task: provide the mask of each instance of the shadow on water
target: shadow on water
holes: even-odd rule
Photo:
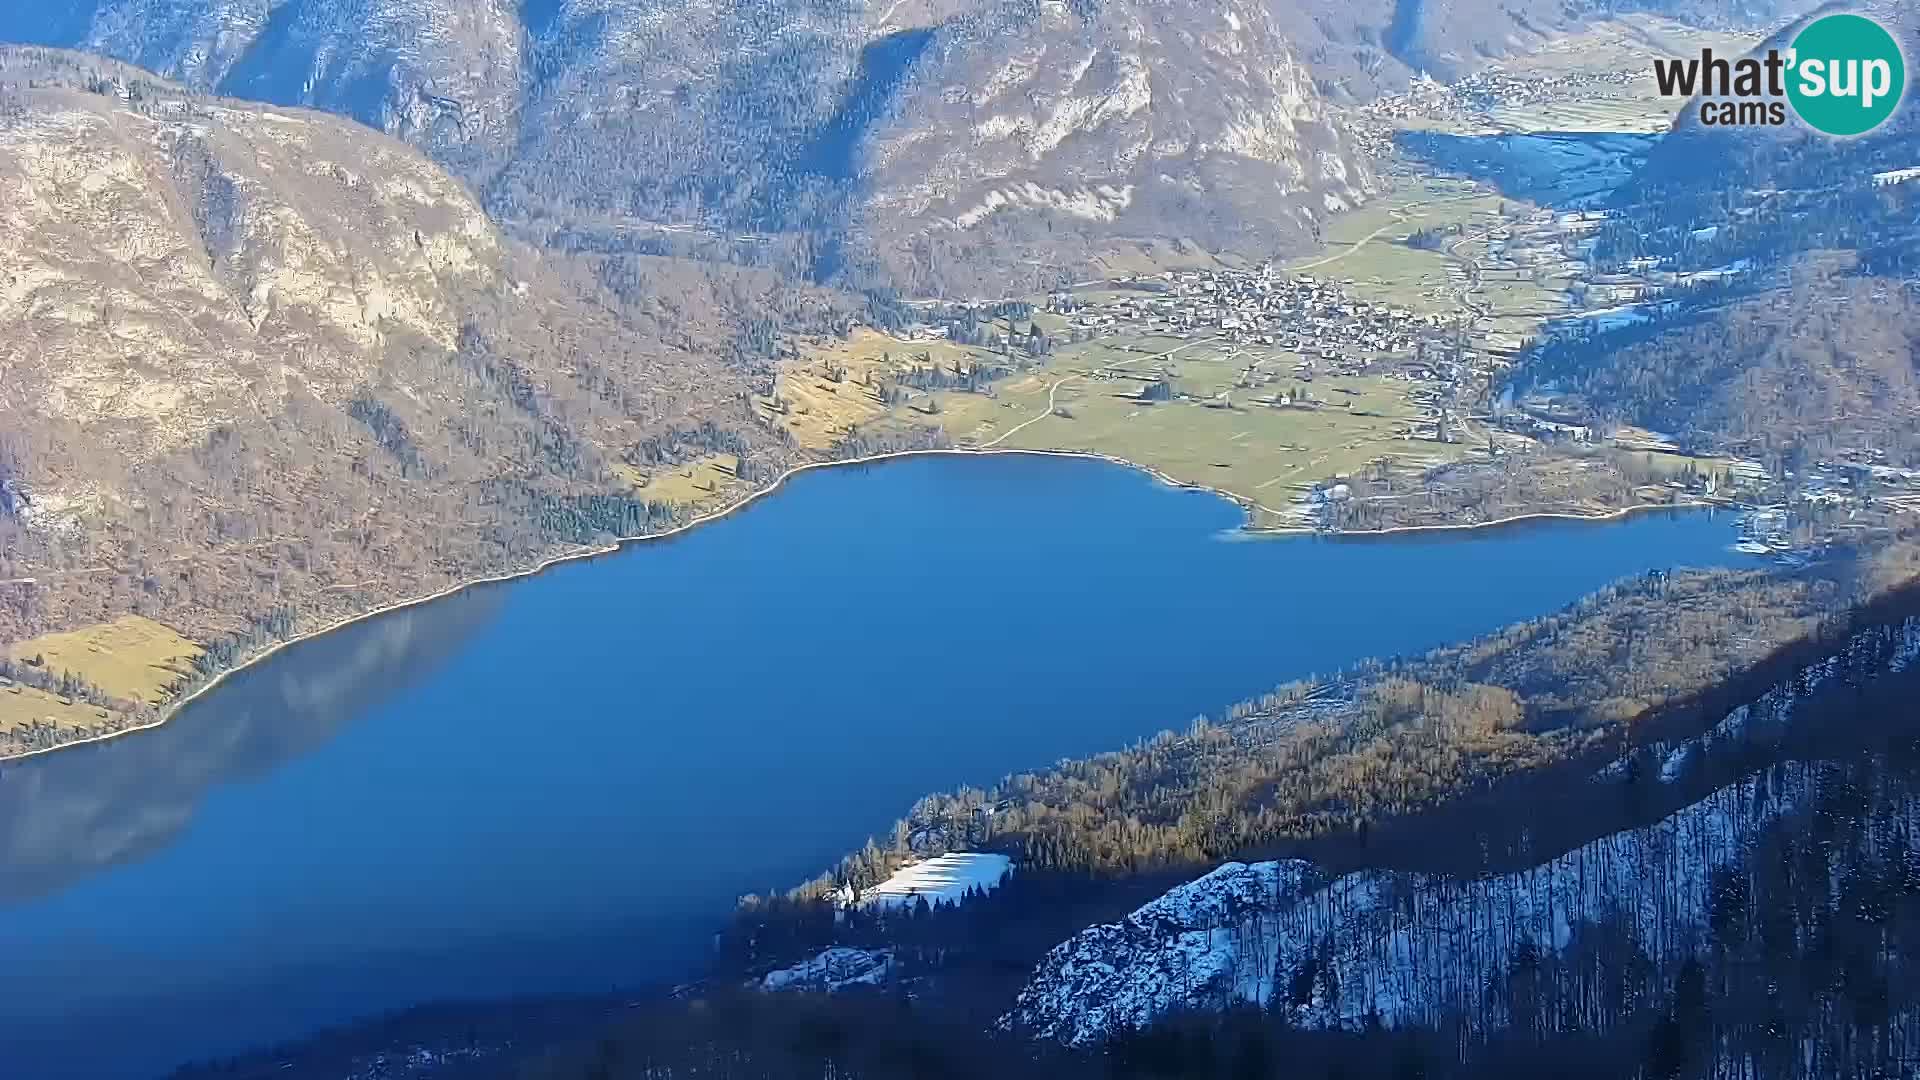
[[[1405,153],[1434,167],[1488,184],[1504,195],[1563,210],[1590,206],[1630,179],[1644,163],[1659,135],[1612,132],[1568,131],[1466,135],[1432,131],[1400,132],[1395,141]]]
[[[152,855],[174,840],[192,822],[203,799],[216,788],[258,777],[321,746],[382,701],[427,678],[497,614],[502,594],[498,586],[480,586],[432,603],[406,608],[288,647],[267,663],[239,672],[159,728],[0,767],[0,906],[50,894],[100,871]]]

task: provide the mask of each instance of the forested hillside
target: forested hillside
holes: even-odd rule
[[[671,5],[648,0],[379,0],[356,4],[257,0],[56,0],[0,11],[0,39],[88,49],[141,65],[203,91],[340,113],[419,146],[474,188],[497,221],[536,242],[628,250],[684,244],[688,228],[749,237],[727,256],[916,293],[1003,294],[1010,272],[1032,285],[1084,276],[1088,258],[1146,239],[1186,238],[1254,257],[1309,244],[1320,221],[1369,193],[1370,167],[1328,110],[1400,88],[1421,71],[1452,78],[1580,22],[1628,11],[1657,11],[1710,22],[1764,21],[1807,5],[1790,0],[1607,0],[1599,3],[1372,0],[1340,5],[1325,0],[1057,3],[1028,0],[742,0]]]
[[[0,641],[143,613],[208,644],[209,671],[273,637],[685,516],[687,507],[648,496],[646,479],[681,462],[723,453],[743,489],[777,474],[792,453],[781,429],[756,418],[747,398],[770,387],[771,324],[825,331],[844,318],[841,299],[753,271],[634,256],[580,258],[532,252],[502,236],[465,188],[406,145],[329,116],[203,98],[116,64],[66,53],[0,49],[0,447]]]
[[[1529,377],[1562,393],[1578,395],[1603,424],[1626,422],[1677,435],[1687,445],[1735,452],[1767,460],[1831,460],[1842,451],[1872,446],[1900,465],[1916,464],[1920,450],[1920,297],[1900,279],[1808,259],[1791,268],[1791,280],[1781,287],[1696,308],[1680,309],[1643,323],[1587,339],[1550,345],[1535,361]]]
[[[1913,839],[1920,798],[1919,626],[1910,597],[1791,660],[1783,653],[1751,673],[1781,680],[1762,692],[1745,678],[1721,683],[1709,698],[1748,702],[1696,734],[1633,752],[1596,771],[1565,773],[1555,786],[1486,791],[1476,816],[1532,849],[1461,836],[1453,871],[1407,871],[1410,849],[1349,836],[1340,847],[1356,872],[1299,862],[1231,864],[1172,890],[1123,919],[1074,934],[1042,959],[996,1035],[966,1019],[1005,1000],[965,969],[996,927],[1023,926],[1015,905],[1056,905],[1071,895],[1048,883],[1011,884],[955,913],[912,915],[890,929],[892,953],[913,971],[891,987],[817,996],[738,997],[725,990],[642,1012],[588,1046],[546,1054],[523,1070],[526,1077],[730,1077],[952,1075],[1167,1077],[1406,1076],[1806,1077],[1903,1075],[1920,1031],[1920,983],[1912,957],[1920,921],[1920,861]],[[1466,823],[1458,815],[1409,817],[1428,848]],[[1549,823],[1581,820],[1588,838],[1562,847]]]
[[[1920,795],[1910,716],[1889,715],[1885,741],[1872,750],[1782,767],[1716,793],[1694,812],[1723,824],[1721,856],[1706,873],[1663,876],[1658,869],[1691,856],[1697,835],[1675,831],[1650,850],[1616,842],[1564,862],[1567,874],[1586,869],[1598,882],[1603,859],[1657,911],[1682,888],[1700,905],[1684,940],[1650,938],[1629,909],[1570,927],[1562,950],[1523,934],[1487,942],[1496,968],[1464,991],[1456,1025],[1376,1027],[1358,983],[1340,987],[1332,969],[1313,969],[1276,987],[1273,1008],[1169,1016],[1090,1051],[1040,1050],[942,1023],[937,1010],[901,997],[882,999],[721,1001],[625,1024],[596,1047],[553,1056],[525,1069],[527,1077],[799,1077],[830,1069],[843,1076],[967,1076],[984,1067],[1006,1076],[1217,1077],[1697,1077],[1738,1075],[1764,1078],[1903,1075],[1914,1054],[1920,991],[1913,955],[1920,926],[1920,861],[1912,844]],[[1437,942],[1452,924],[1499,927],[1507,898],[1497,882],[1456,890],[1426,933]],[[1304,1029],[1290,1017],[1296,1004],[1323,1005],[1330,994],[1359,998],[1362,1016],[1330,1031]],[[1260,923],[1229,921],[1198,936],[1254,942]]]
[[[1634,315],[1598,329],[1562,325],[1529,352],[1511,380],[1517,391],[1552,395],[1605,428],[1624,422],[1671,434],[1691,449],[1751,456],[1785,472],[1845,454],[1910,465],[1920,461],[1914,434],[1920,414],[1920,319],[1914,275],[1920,264],[1920,185],[1897,180],[1920,159],[1920,112],[1908,106],[1881,128],[1858,139],[1832,140],[1799,128],[1726,130],[1700,126],[1689,109],[1631,182],[1614,191],[1590,246],[1595,272],[1650,271],[1672,282],[1659,296],[1631,306]],[[1906,41],[1920,40],[1920,16],[1907,4],[1864,5]],[[1774,37],[1776,45],[1790,40],[1797,23]]]

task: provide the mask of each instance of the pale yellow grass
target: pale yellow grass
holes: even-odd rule
[[[165,700],[171,688],[191,672],[193,662],[204,652],[200,647],[163,624],[141,616],[125,615],[106,623],[24,640],[7,648],[8,655],[22,662],[38,658],[46,670],[56,673],[71,671],[114,697],[151,704]]]
[[[816,340],[799,343],[800,359],[784,365],[777,379],[775,399],[756,402],[763,415],[791,431],[802,447],[818,451],[830,448],[852,430],[886,420],[890,410],[878,399],[877,385],[910,366],[932,363],[964,369],[981,360],[997,360],[989,351],[940,339],[908,341],[865,327],[857,327],[846,340]],[[828,373],[835,365],[845,370],[845,378],[836,382]],[[895,412],[902,418],[911,412]]]
[[[687,464],[661,468],[648,472],[625,466],[621,471],[634,486],[636,495],[647,500],[683,506],[703,507],[726,500],[738,486],[736,456],[716,453]]]
[[[48,692],[16,683],[0,690],[0,732],[14,731],[38,721],[62,728],[77,728],[101,724],[111,716],[107,709],[60,697]]]
[[[1229,352],[1208,342],[1170,359],[1157,358],[1167,338],[1138,343],[1109,341],[1101,354],[1082,353],[1082,362],[1003,382],[995,398],[963,393],[940,394],[940,418],[957,442],[1003,448],[1066,450],[1102,454],[1143,465],[1181,482],[1216,488],[1264,510],[1257,523],[1275,524],[1312,484],[1329,476],[1353,474],[1382,457],[1452,457],[1460,448],[1413,442],[1401,437],[1417,421],[1417,411],[1405,400],[1405,385],[1382,378],[1319,378],[1309,388],[1319,408],[1275,408],[1258,401],[1308,385],[1292,377],[1290,357],[1275,350]],[[1156,369],[1170,370],[1183,400],[1153,403],[1136,400],[1142,377]],[[1253,388],[1235,386],[1249,363],[1277,378]],[[1116,368],[1121,374],[1109,380],[1097,373]]]

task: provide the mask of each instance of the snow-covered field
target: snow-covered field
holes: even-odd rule
[[[1549,327],[1549,333],[1565,336],[1589,333],[1605,333],[1652,320],[1653,314],[1647,305],[1634,304],[1587,310],[1552,322]]]
[[[970,852],[941,855],[902,867],[885,881],[865,891],[858,899],[859,906],[889,908],[910,906],[923,896],[930,906],[961,902],[972,887],[988,892],[997,887],[1011,867],[1011,861],[1006,855]]]
[[[760,983],[761,989],[770,992],[807,990],[830,992],[857,985],[880,985],[893,971],[893,957],[891,952],[865,950],[837,945],[825,950],[813,957],[793,966],[773,971],[764,976]]]

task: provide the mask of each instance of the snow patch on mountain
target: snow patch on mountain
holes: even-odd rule
[[[768,992],[799,991],[833,992],[856,986],[881,985],[892,975],[895,959],[890,951],[835,946],[795,965],[767,973],[759,982],[759,988]]]
[[[1650,953],[1667,956],[1700,947],[1705,934],[1713,871],[1742,859],[1770,820],[1810,801],[1815,769],[1788,761],[1733,783],[1656,823],[1606,836],[1528,870],[1478,880],[1370,869],[1330,879],[1306,862],[1229,863],[1158,898],[1117,923],[1093,926],[1054,948],[1040,963],[999,1026],[1036,1037],[1083,1046],[1180,1010],[1226,1008],[1239,1001],[1284,1011],[1301,1026],[1341,1026],[1376,1021],[1387,1026],[1500,1023],[1485,1010],[1484,989],[1526,951],[1568,951],[1603,924],[1627,931]],[[1681,780],[1696,757],[1735,742],[1769,743],[1803,720],[1812,696],[1910,669],[1920,658],[1920,618],[1857,632],[1830,656],[1806,666],[1693,739],[1654,748],[1663,782]],[[1629,754],[1599,771],[1595,779],[1626,780],[1637,760]]]
[[[1000,854],[973,852],[953,852],[911,863],[898,869],[885,880],[865,891],[858,899],[859,906],[896,909],[909,907],[922,900],[933,906],[961,903],[973,891],[988,892],[998,887],[1012,868],[1011,858]]]
[[[1305,861],[1230,863],[1151,902],[1118,923],[1094,926],[1054,948],[1040,964],[999,1026],[1035,1037],[1084,1046],[1178,1010],[1223,1008],[1239,1002],[1286,1010],[1302,1026],[1332,1027],[1375,1020],[1387,1026],[1424,1025],[1480,1014],[1482,991],[1522,948],[1565,950],[1595,924],[1612,919],[1655,948],[1696,943],[1705,925],[1711,872],[1744,853],[1765,822],[1804,799],[1808,772],[1787,764],[1773,773],[1736,783],[1654,825],[1606,837],[1525,872],[1479,880],[1368,870],[1326,881]]]

